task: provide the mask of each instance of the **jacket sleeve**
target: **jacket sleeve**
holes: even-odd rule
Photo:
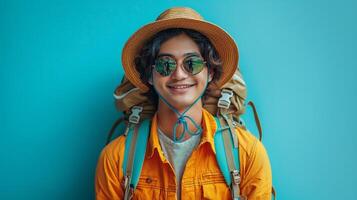
[[[115,162],[115,160],[111,157],[106,148],[105,147],[102,151],[100,156],[98,162],[96,170],[95,185],[96,200],[116,200],[123,199],[124,193],[123,189],[119,180],[121,180],[122,175],[119,171],[118,164],[120,162]]]
[[[251,151],[246,163],[244,177],[245,180],[243,185],[241,185],[241,193],[245,195],[250,199],[259,200],[271,200],[272,184],[272,175],[270,163],[269,158],[265,149],[263,145],[260,141],[256,140],[252,146]]]

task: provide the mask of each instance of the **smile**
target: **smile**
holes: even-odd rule
[[[179,85],[168,85],[169,88],[176,89],[184,89],[194,86],[194,84],[181,84]]]

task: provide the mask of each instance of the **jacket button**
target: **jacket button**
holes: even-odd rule
[[[152,184],[152,180],[149,176],[147,179],[146,177],[146,183],[150,184],[151,182]]]

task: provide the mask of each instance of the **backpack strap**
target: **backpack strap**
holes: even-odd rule
[[[115,122],[112,127],[110,131],[109,132],[108,137],[107,135],[106,145],[108,145],[111,141],[114,133],[119,124],[123,122],[125,118],[124,117],[123,115],[122,117],[121,117],[115,121]]]
[[[276,192],[274,187],[272,187],[272,192],[273,200],[276,200]]]
[[[146,119],[139,124],[129,124],[126,138],[125,147],[124,158],[122,167],[124,174],[124,183],[125,191],[124,200],[131,199],[134,190],[135,190],[138,183],[143,164],[145,156],[146,148],[149,134],[150,126],[150,120]]]
[[[252,107],[254,115],[256,125],[258,129],[259,135],[259,140],[262,141],[262,129],[260,121],[258,115],[256,108],[253,102],[251,101],[250,100],[247,104]]]
[[[240,172],[239,151],[238,146],[233,145],[235,139],[231,136],[236,133],[231,133],[231,127],[221,127],[221,123],[225,123],[223,119],[215,117],[215,119],[217,126],[217,130],[214,136],[214,141],[216,153],[216,158],[221,171],[227,184],[231,189],[232,193],[232,197],[234,200],[245,199],[243,196],[240,196],[240,190],[239,186],[241,178],[240,176]]]

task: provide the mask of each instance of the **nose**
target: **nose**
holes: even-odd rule
[[[183,65],[183,61],[181,60],[179,61],[177,61],[177,66],[175,70],[171,75],[171,78],[177,80],[182,80],[188,77],[189,76],[187,72],[184,70]]]

